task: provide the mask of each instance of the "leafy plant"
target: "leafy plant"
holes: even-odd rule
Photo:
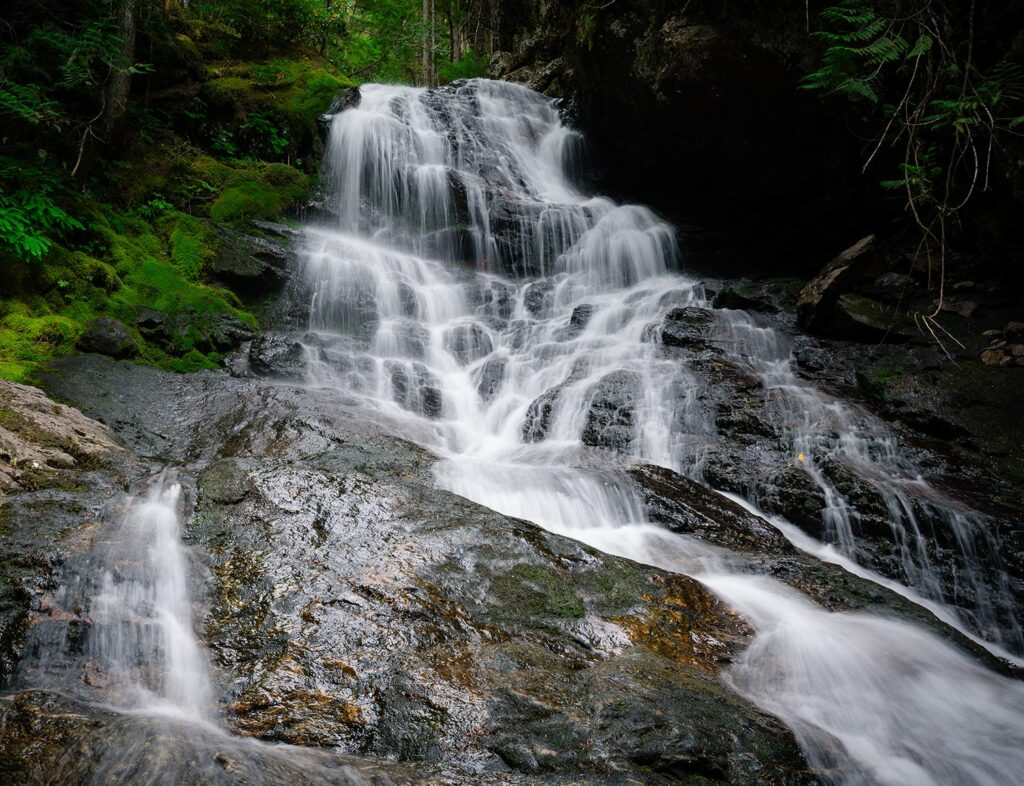
[[[930,272],[934,256],[939,260],[939,297],[934,312],[921,316],[925,328],[937,338],[935,317],[943,306],[948,229],[978,192],[989,189],[994,151],[1000,146],[1000,138],[1024,122],[1024,68],[1004,60],[987,63],[979,61],[975,38],[975,5],[962,10],[935,0],[917,0],[897,5],[878,0],[844,0],[820,12],[824,28],[812,34],[825,44],[819,68],[802,79],[802,88],[842,95],[867,107],[879,124],[863,166],[866,171],[882,149],[900,150],[897,173],[881,181],[882,188],[903,194],[907,209],[922,232],[920,251],[926,255]]]
[[[271,158],[280,158],[287,150],[289,143],[286,132],[266,113],[257,113],[250,116],[247,122],[241,126],[241,130],[246,131],[253,142],[252,147],[257,154],[269,153]]]

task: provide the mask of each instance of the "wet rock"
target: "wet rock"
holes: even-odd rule
[[[84,416],[77,410],[54,401],[36,388],[0,380],[0,493],[20,489],[34,490],[61,481],[63,470],[93,466],[112,454],[123,453],[123,449],[115,437],[106,427]]]
[[[331,124],[335,115],[349,108],[357,106],[362,97],[358,87],[345,88],[334,98],[327,111],[317,119],[317,127],[322,141],[326,144]]]
[[[241,503],[216,504],[200,477],[200,505],[191,530],[193,539],[217,547],[215,593],[206,632],[213,653],[229,677],[229,719],[238,731],[270,739],[489,770],[514,769],[542,782],[574,773],[589,784],[588,771],[609,766],[632,773],[658,760],[666,771],[687,773],[705,766],[733,779],[752,733],[773,751],[773,765],[757,761],[756,769],[800,782],[801,765],[755,710],[744,708],[710,677],[744,629],[694,582],[612,558],[485,510],[455,496],[430,490],[411,477],[358,469],[365,458],[333,451],[303,464],[267,456],[232,459],[253,490]],[[712,641],[704,625],[716,620]]]
[[[781,533],[767,522],[753,515],[721,495],[668,469],[649,465],[640,465],[631,469],[630,474],[644,492],[644,501],[651,520],[664,525],[678,533],[697,536],[706,541],[740,551],[760,551],[778,553],[792,553],[793,548]]]
[[[485,357],[493,352],[493,346],[491,338],[487,331],[480,325],[476,323],[469,323],[450,328],[444,333],[444,348],[453,355],[461,365],[467,365]]]
[[[508,360],[504,357],[496,357],[488,360],[479,371],[477,386],[478,393],[483,401],[488,402],[492,400],[497,393],[503,383]]]
[[[583,444],[594,447],[606,448],[622,453],[630,453],[636,434],[635,412],[641,383],[635,374],[620,369],[602,378],[590,391],[590,401],[585,424],[581,437]]]
[[[585,304],[575,307],[570,318],[569,327],[578,332],[587,326],[595,310],[593,305],[589,304]]]
[[[225,312],[200,313],[193,311],[170,313],[140,307],[136,314],[136,327],[145,338],[173,353],[180,354],[193,348],[205,353],[212,352],[225,352],[238,347],[242,342],[256,338],[257,332],[232,314]]]
[[[812,780],[789,732],[731,692],[716,675],[745,646],[751,631],[698,582],[603,554],[436,489],[430,455],[406,441],[386,436],[327,392],[273,386],[216,372],[177,376],[85,355],[62,363],[61,389],[80,392],[84,406],[124,427],[126,440],[174,461],[190,455],[198,473],[195,511],[185,539],[202,553],[210,596],[199,619],[223,685],[224,719],[236,733],[350,754],[399,757],[416,763],[415,777],[426,782],[474,783],[603,784],[611,771],[631,780],[666,785],[694,773],[716,772],[728,782],[808,783]],[[191,760],[172,736],[142,750]],[[222,761],[236,762],[234,742],[217,744]],[[258,760],[272,783],[281,773],[271,761]],[[75,750],[83,767],[96,753],[88,746]],[[167,407],[152,406],[157,391],[167,396]],[[166,430],[175,440],[162,443],[155,435]],[[104,723],[102,713],[93,713],[86,723]],[[207,761],[201,745],[190,758]],[[93,381],[86,390],[77,372]]]
[[[539,317],[546,311],[550,304],[551,293],[553,288],[552,282],[548,279],[543,279],[527,286],[524,293],[524,305],[527,311],[531,316]]]
[[[665,346],[685,348],[693,350],[701,350],[709,348],[711,337],[711,327],[715,321],[714,312],[709,309],[689,306],[688,307],[672,309],[666,316],[661,329],[661,341]]]
[[[245,297],[256,298],[278,291],[288,280],[288,265],[292,252],[284,243],[269,239],[241,233],[226,227],[217,226],[218,244],[215,257],[208,263],[207,272],[212,278]]]
[[[480,314],[491,328],[499,330],[505,328],[512,317],[515,309],[515,289],[509,283],[493,279],[482,283],[480,287],[474,287],[471,294]]]
[[[119,359],[131,358],[138,354],[139,348],[135,337],[123,323],[115,319],[104,317],[99,317],[88,324],[84,332],[77,342],[77,348],[84,352],[93,352]]]
[[[109,429],[75,409],[56,402],[37,389],[0,380],[0,572],[0,686],[6,685],[21,658],[28,628],[41,612],[45,618],[45,592],[55,589],[61,566],[67,555],[81,548],[101,507],[122,491],[125,478],[137,471],[136,463]],[[0,722],[0,782],[21,782],[21,778],[5,778],[2,742],[9,732]]]
[[[307,372],[306,352],[302,344],[280,334],[266,334],[253,340],[248,351],[248,369],[258,375],[294,379],[303,379]]]
[[[859,284],[879,275],[879,260],[874,235],[869,235],[839,254],[800,292],[797,301],[798,320],[801,327],[813,333],[832,334],[837,330],[835,307],[841,295],[848,293]]]
[[[424,415],[429,418],[436,419],[440,417],[443,411],[443,396],[433,376],[425,366],[419,363],[389,362],[386,366],[391,382],[393,400],[409,411]]]
[[[716,546],[724,546],[735,554],[730,559],[731,569],[771,575],[805,593],[827,608],[838,611],[860,610],[893,616],[927,627],[1002,673],[1013,673],[1013,668],[941,622],[923,608],[872,582],[853,575],[837,565],[822,562],[794,548],[772,524],[729,499],[665,468],[642,465],[631,468],[630,473],[642,493],[647,514],[652,520],[676,532],[697,537]]]
[[[122,714],[58,693],[27,691],[17,694],[0,712],[0,780],[6,783],[48,782],[56,779],[63,783],[117,783],[132,782],[199,783],[225,786],[242,783],[258,786],[287,783],[302,783],[314,786],[407,786],[445,783],[443,776],[393,763],[383,763],[313,751],[289,750],[258,745],[212,730],[209,726],[143,715]]]
[[[530,404],[523,426],[522,437],[524,442],[539,442],[546,438],[548,433],[561,390],[559,387],[547,391]]]

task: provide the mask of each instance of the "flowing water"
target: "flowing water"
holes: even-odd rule
[[[826,498],[821,530],[840,560],[860,558],[860,513],[825,470],[836,461],[884,500],[897,577],[956,624],[997,649],[1024,650],[1014,599],[985,517],[961,506],[924,482],[882,423],[799,382],[792,372],[785,337],[741,312],[709,311],[702,286],[680,274],[675,232],[648,209],[587,195],[578,183],[582,140],[562,124],[552,102],[520,86],[478,80],[435,91],[380,85],[364,86],[358,105],[333,117],[326,177],[337,221],[307,230],[304,275],[311,289],[310,330],[304,338],[312,383],[337,388],[362,401],[365,410],[443,457],[435,469],[438,484],[487,506],[620,555],[698,577],[747,617],[757,632],[753,645],[727,675],[735,689],[787,723],[828,779],[847,784],[1009,784],[1024,772],[1024,685],[991,673],[932,634],[904,623],[863,615],[829,613],[775,580],[737,573],[727,552],[648,524],[641,499],[620,468],[627,459],[642,459],[698,478],[716,438],[715,420],[698,403],[701,381],[695,370],[663,350],[660,328],[672,314],[702,314],[730,362],[757,378],[784,423],[790,451]],[[943,581],[933,558],[937,539],[952,556],[953,582]]]
[[[211,666],[194,632],[189,550],[182,543],[181,527],[192,509],[186,484],[172,468],[153,477],[113,509],[94,535],[93,547],[65,567],[65,583],[55,592],[50,610],[31,628],[27,650],[32,654],[21,661],[14,685],[20,690],[42,690],[71,700],[67,717],[79,724],[83,706],[95,708],[83,732],[57,762],[49,762],[43,782],[105,785],[115,783],[175,786],[179,784],[306,783],[327,786],[364,786],[393,780],[367,777],[344,758],[284,745],[275,746],[229,735],[218,722]]]

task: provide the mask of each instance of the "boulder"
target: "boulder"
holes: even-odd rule
[[[813,333],[828,334],[833,330],[836,321],[835,306],[841,295],[848,293],[860,283],[877,278],[880,272],[876,255],[877,248],[874,235],[869,235],[843,251],[823,268],[801,291],[797,300],[798,321],[801,327]]]
[[[317,127],[322,140],[326,143],[328,137],[331,124],[335,115],[349,108],[357,106],[362,97],[358,87],[344,88],[333,100],[326,113],[320,116],[317,121]]]
[[[106,317],[99,317],[88,323],[84,332],[77,342],[77,348],[81,351],[107,355],[116,359],[124,359],[134,357],[139,354],[139,347],[135,337],[125,325],[118,320]]]
[[[877,343],[885,341],[892,343],[902,343],[911,339],[913,335],[903,316],[895,308],[859,294],[847,293],[839,296],[832,308],[832,316],[828,331],[830,335],[848,340],[853,340]]]
[[[635,412],[641,393],[641,381],[635,374],[621,369],[605,376],[589,391],[590,403],[581,437],[583,444],[612,450],[626,454],[631,451],[636,435],[636,421]]]
[[[256,338],[257,332],[232,314],[225,312],[202,313],[191,311],[172,313],[146,308],[138,308],[136,314],[136,327],[146,339],[174,354],[181,354],[193,348],[205,353],[230,351],[245,341]]]
[[[207,272],[213,279],[245,297],[258,297],[277,291],[282,288],[289,278],[287,267],[292,254],[291,249],[283,243],[267,238],[244,234],[222,226],[217,226],[219,240],[214,258],[207,263]]]
[[[190,461],[196,507],[183,533],[201,569],[207,601],[196,606],[196,624],[217,671],[221,721],[237,734],[307,747],[303,750],[260,746],[168,720],[156,731],[146,715],[108,713],[105,681],[76,679],[92,667],[72,636],[64,638],[74,689],[51,695],[36,691],[4,696],[0,766],[34,767],[41,780],[92,780],[98,765],[131,762],[135,773],[175,773],[182,760],[205,781],[345,783],[349,766],[371,783],[601,785],[622,781],[662,786],[711,774],[720,782],[801,785],[815,782],[791,733],[732,691],[719,673],[749,645],[751,630],[697,581],[608,555],[437,489],[430,454],[358,418],[336,395],[208,373],[180,376],[85,355],[61,365],[60,388],[78,394],[89,409],[118,423],[127,441],[162,461]],[[51,633],[86,630],[86,611],[58,592],[56,581],[41,595]]]
[[[307,370],[306,353],[302,344],[279,334],[266,334],[253,340],[248,350],[248,369],[259,376],[269,376],[300,380],[304,378]]]
[[[674,308],[667,314],[661,328],[661,343],[667,347],[682,348],[693,350],[704,350],[710,348],[711,330],[715,320],[714,311],[694,306],[679,308]]]

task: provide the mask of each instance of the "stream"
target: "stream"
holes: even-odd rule
[[[775,577],[750,573],[743,555],[653,523],[627,468],[636,463],[656,465],[709,485],[721,434],[707,403],[708,371],[728,366],[762,391],[774,449],[825,500],[815,532],[761,512],[767,500],[756,483],[734,501],[769,519],[799,549],[898,592],[1001,659],[1024,666],[1024,640],[1017,601],[989,520],[931,485],[885,424],[857,406],[817,390],[793,373],[790,338],[756,314],[712,307],[704,284],[687,276],[675,230],[649,210],[587,193],[585,143],[562,122],[555,102],[518,85],[474,79],[435,90],[383,85],[363,85],[356,104],[333,116],[325,164],[325,219],[302,229],[297,280],[308,307],[308,328],[298,332],[305,372],[301,392],[337,400],[389,433],[411,441],[438,458],[429,471],[436,487],[611,554],[699,580],[753,628],[751,645],[720,674],[729,688],[789,726],[821,781],[836,784],[1008,786],[1024,773],[1024,683],[999,674],[925,627],[880,615],[830,611]],[[195,502],[190,467],[164,470],[138,486],[65,573],[73,577],[55,595],[63,609],[90,608],[91,627],[81,642],[73,625],[39,625],[19,685],[72,694],[83,667],[102,685],[114,722],[87,782],[405,783],[345,757],[249,740],[226,732],[207,641],[193,631],[206,568],[181,535]],[[849,478],[883,502],[885,531],[866,537],[865,513],[838,478]],[[677,348],[688,347],[703,359],[690,364]]]
[[[727,676],[732,687],[791,726],[813,764],[844,784],[1008,784],[1024,770],[1024,686],[990,673],[928,632],[873,616],[828,613],[775,580],[730,571],[730,554],[650,525],[636,492],[607,472],[622,456],[668,467],[699,479],[713,424],[697,407],[697,383],[686,367],[662,355],[657,326],[672,309],[709,308],[701,284],[678,273],[681,255],[671,228],[642,206],[623,206],[577,189],[581,140],[561,123],[553,103],[522,87],[476,81],[443,92],[374,85],[363,87],[359,105],[334,117],[328,159],[340,226],[309,230],[304,274],[314,290],[307,344],[313,383],[355,394],[397,432],[415,439],[443,458],[434,469],[438,485],[485,505],[620,556],[697,577],[751,620],[758,638]],[[782,413],[793,457],[825,492],[824,534],[841,555],[856,556],[852,505],[818,468],[818,462],[837,457],[885,496],[895,553],[913,592],[936,602],[963,629],[1005,656],[1021,652],[1021,628],[994,541],[980,517],[928,486],[879,421],[796,380],[785,339],[743,312],[718,310],[713,333],[732,359],[758,377]],[[928,556],[927,526],[951,531],[959,546],[959,590],[946,596]],[[581,447],[585,445],[616,448],[607,466]]]

